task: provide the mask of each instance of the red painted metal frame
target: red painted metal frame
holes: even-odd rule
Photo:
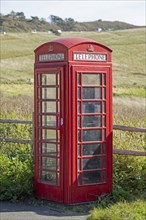
[[[35,191],[37,197],[59,202],[68,203],[66,204],[73,203],[86,202],[94,200],[101,194],[111,193],[112,189],[112,73],[111,54],[111,50],[105,46],[89,39],[75,38],[60,39],[49,42],[42,45],[35,50],[35,67],[34,76],[35,81],[34,84],[34,110],[35,130],[34,134],[35,146]],[[77,74],[86,72],[99,73],[104,73],[106,76],[106,100],[104,100],[106,103],[106,142],[108,146],[106,154],[107,163],[106,167],[107,173],[107,182],[105,183],[78,185],[77,177],[78,173],[77,163],[78,159],[77,150],[77,132],[78,128],[77,123],[77,90],[78,86],[77,81]],[[48,74],[49,71],[60,71],[60,113],[59,120],[63,119],[63,124],[60,128],[60,167],[60,186],[56,185],[52,185],[40,182],[38,174],[39,167],[38,160],[39,155],[38,152],[38,132],[39,128],[38,119],[38,107],[37,103],[38,97],[38,83],[37,76],[40,74]],[[100,53],[105,53],[107,56],[107,61],[103,62],[79,61],[73,61],[73,52],[82,52],[86,53],[89,45],[93,46],[94,50]],[[64,61],[39,62],[39,54],[64,53]],[[48,52],[48,47],[53,48],[53,51]],[[99,128],[103,130],[103,125]],[[102,153],[101,157],[104,156]]]
[[[110,77],[110,71],[111,67],[107,67],[103,66],[104,67],[98,67],[86,65],[81,67],[77,66],[72,66],[72,71],[74,80],[72,86],[72,88],[77,88],[77,74],[82,72],[86,73],[87,72],[98,73],[102,73],[106,74],[106,95],[107,93],[106,102],[106,138],[107,150],[106,154],[107,162],[106,168],[107,172],[107,182],[105,183],[92,184],[80,185],[78,187],[77,178],[77,157],[78,159],[77,152],[77,142],[78,144],[77,137],[77,89],[73,89],[72,94],[72,107],[73,105],[72,114],[72,132],[73,136],[72,141],[72,162],[73,166],[72,171],[72,188],[71,199],[73,203],[76,202],[87,202],[93,200],[95,200],[100,194],[105,193],[110,193],[112,189],[112,115],[110,115],[112,103],[111,96]]]
[[[61,82],[62,78],[61,76],[63,73],[63,68],[51,68],[53,67],[45,69],[41,68],[36,70],[35,73],[35,81],[36,85],[35,90],[35,109],[36,107],[35,116],[35,186],[36,196],[40,198],[43,198],[55,201],[59,201],[58,200],[63,202],[63,159],[62,161],[63,156],[63,152],[62,145],[63,147],[62,140],[63,142],[62,135],[62,128],[60,124],[58,124],[58,117],[63,119],[63,112],[61,106],[63,106],[63,83]],[[38,88],[43,87],[38,85],[37,77],[42,74],[47,74],[52,71],[55,73],[56,70],[56,82],[57,80],[57,75],[59,75],[60,81],[60,112],[58,116],[58,108],[55,113],[56,117],[57,127],[56,136],[58,136],[58,131],[60,131],[60,172],[59,170],[60,176],[60,180],[56,185],[41,183],[40,181],[41,177],[39,178],[39,170],[42,170],[42,161],[40,161],[40,168],[39,165],[38,158],[42,158],[42,152],[37,152],[39,151],[39,147],[40,145],[42,150],[42,138],[41,136],[41,141],[39,141],[39,133],[43,128],[39,126],[39,117],[43,115],[42,110],[42,108],[40,114],[38,111],[38,102],[42,103],[42,100],[38,100]],[[58,137],[56,137],[56,149],[58,152]],[[57,162],[58,155],[56,151],[56,160]],[[46,115],[52,115],[52,113],[48,114]],[[58,173],[57,169],[55,173]],[[40,106],[42,106],[41,103]],[[50,155],[49,158],[51,158]]]

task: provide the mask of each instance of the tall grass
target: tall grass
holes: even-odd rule
[[[77,33],[71,32],[63,33],[61,37],[76,36],[89,38],[106,45],[110,47],[113,51],[112,55],[113,57],[113,85],[118,88],[120,87],[125,88],[133,86],[135,88],[145,88],[145,59],[146,55],[145,48],[145,32],[142,28],[140,29],[135,29],[123,31],[105,32],[98,33],[94,32],[81,32]],[[7,35],[1,36],[1,80],[2,82],[21,80],[26,82],[28,78],[29,79],[33,77],[34,49],[43,43],[57,38],[56,36],[51,34],[45,33],[39,33],[35,34],[27,33],[20,34],[8,33]]]

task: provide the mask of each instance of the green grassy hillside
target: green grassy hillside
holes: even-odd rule
[[[114,94],[118,96],[122,95],[126,96],[127,95],[139,96],[144,97],[145,79],[145,29],[132,29],[130,30],[97,33],[95,32],[87,32],[71,33],[67,32],[63,33],[61,37],[72,36],[77,36],[90,38],[102,43],[110,47],[113,51],[113,78]],[[10,33],[5,35],[1,35],[1,83],[18,83],[18,81],[24,84],[29,82],[33,77],[34,49],[39,45],[43,43],[58,37],[52,34],[44,33],[31,34],[33,33],[10,34]],[[7,92],[6,90],[2,92]]]

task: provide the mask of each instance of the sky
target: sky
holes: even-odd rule
[[[40,18],[44,18],[49,22],[49,15],[55,15],[60,17],[64,19],[70,17],[77,21],[81,22],[86,21],[95,21],[100,19],[108,21],[121,21],[139,26],[146,25],[146,0],[93,0],[95,1],[89,0],[50,0],[0,0],[1,12],[3,14],[9,14],[12,10],[16,12],[23,12],[28,19],[32,16],[37,16]]]

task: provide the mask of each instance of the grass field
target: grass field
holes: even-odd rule
[[[112,54],[113,64],[113,84],[114,104],[114,108],[117,109],[116,105],[122,108],[129,105],[138,108],[139,106],[139,111],[144,111],[145,99],[146,91],[145,68],[146,64],[145,60],[146,56],[145,37],[145,28],[140,29],[135,29],[119,31],[105,32],[98,33],[94,32],[64,32],[61,37],[76,36],[81,37],[90,38],[108,46],[113,50]],[[8,34],[0,36],[1,38],[1,73],[0,77],[1,81],[1,91],[3,94],[3,98],[9,99],[11,95],[11,99],[15,99],[19,94],[19,97],[23,96],[28,96],[33,98],[33,83],[31,83],[33,77],[34,55],[34,49],[43,43],[54,39],[59,37],[52,34],[44,33],[39,33],[35,34],[29,33],[8,33]]]
[[[145,60],[145,34],[144,29],[134,29],[130,30],[110,32],[96,33],[87,32],[73,33],[63,33],[61,37],[73,36],[77,36],[89,38],[93,39],[106,45],[110,47],[113,51],[113,84],[115,88],[120,87],[124,88],[128,86],[135,88],[144,88],[145,86],[144,82]],[[24,82],[26,82],[33,77],[34,49],[41,44],[58,37],[51,34],[43,33],[32,34],[30,33],[25,33],[21,34],[9,34],[1,36],[1,82],[10,82],[18,80]]]

